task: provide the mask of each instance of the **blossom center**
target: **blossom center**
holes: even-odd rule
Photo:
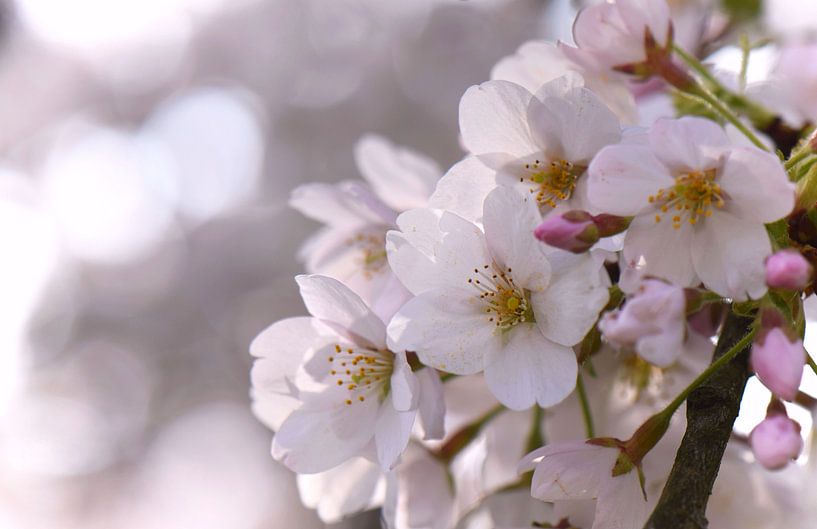
[[[382,400],[389,391],[390,379],[394,369],[394,355],[390,351],[361,348],[356,349],[335,344],[335,355],[329,356],[328,361],[333,364],[330,373],[336,380],[336,384],[345,388],[349,393],[344,401],[346,405],[351,405],[356,402],[365,402],[366,398],[374,397]]]
[[[387,253],[385,247],[385,231],[373,233],[371,232],[360,232],[346,242],[347,244],[357,250],[360,255],[358,262],[362,269],[364,277],[368,279],[383,270],[387,264]]]
[[[684,222],[694,226],[705,218],[711,216],[714,208],[721,209],[725,206],[724,194],[720,186],[716,181],[717,172],[716,168],[702,171],[694,171],[682,174],[675,178],[675,183],[672,187],[659,189],[655,194],[648,197],[649,203],[657,205],[661,212],[656,214],[655,219],[657,223],[661,221],[664,215],[671,216],[673,228],[679,229]]]
[[[503,331],[508,330],[520,323],[536,321],[531,304],[529,292],[514,283],[511,268],[503,269],[494,264],[474,269],[474,276],[467,280],[478,292],[477,297],[485,312],[488,316],[488,321],[496,326],[498,330]]]
[[[583,169],[565,160],[558,160],[548,163],[535,160],[524,165],[527,175],[520,178],[520,182],[532,184],[529,190],[531,194],[534,194],[537,202],[541,207],[545,205],[555,208],[558,202],[566,200],[571,197],[575,189],[577,180]]]

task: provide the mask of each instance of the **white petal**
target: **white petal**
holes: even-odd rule
[[[411,150],[396,146],[383,137],[376,135],[366,135],[359,140],[355,147],[355,157],[359,170],[382,200],[396,211],[404,211],[412,208],[425,207],[429,197],[442,172],[436,162]]]
[[[795,186],[788,178],[781,163],[775,155],[761,151],[755,148],[734,148],[724,164],[718,183],[728,196],[727,207],[730,212],[748,222],[757,222],[768,223],[773,222],[789,214],[794,206]]]
[[[611,480],[612,469],[618,456],[618,449],[591,445],[581,441],[569,441],[548,445],[528,455],[520,464],[520,471],[530,468],[536,458],[542,459],[536,464],[531,487],[531,495],[543,501],[553,501],[587,499],[597,498],[603,482]]]
[[[382,469],[387,471],[392,469],[400,456],[407,446],[416,415],[416,410],[410,411],[397,411],[389,396],[380,407],[375,428],[375,436],[377,456]]]
[[[354,458],[328,471],[316,474],[299,474],[296,479],[302,503],[310,509],[315,509],[323,522],[330,524],[339,522],[346,516],[375,508],[382,504],[385,490],[385,480],[382,470],[375,464],[363,458]]]
[[[641,338],[637,343],[636,350],[639,356],[651,364],[663,368],[671,366],[678,358],[683,351],[685,327],[682,323],[678,325],[668,325],[663,327],[661,332]]]
[[[311,314],[322,321],[336,325],[339,329],[347,331],[364,340],[373,346],[379,348],[385,346],[385,325],[354,292],[338,281],[328,277],[316,275],[301,275],[296,277],[304,303]]]
[[[443,235],[439,227],[439,218],[441,213],[430,209],[416,209],[405,212],[398,217],[397,222],[400,231],[389,231],[386,236],[386,248],[389,264],[394,273],[408,290],[416,295],[429,288],[429,279],[436,276],[436,263],[433,259],[435,248],[442,239]]]
[[[517,159],[537,150],[530,135],[527,122],[527,109],[533,95],[523,87],[507,81],[489,81],[477,86],[470,87],[465,93],[460,101],[459,114],[460,127],[463,143],[470,152],[477,155],[492,154],[505,154]]]
[[[381,321],[388,322],[399,309],[403,305],[413,296],[400,281],[395,274],[388,270],[382,272],[382,281],[376,281],[377,277],[370,277],[370,300],[369,305],[371,309],[378,317]],[[367,300],[362,294],[362,299]]]
[[[532,93],[536,93],[542,85],[561,76],[573,66],[554,43],[543,41],[528,41],[520,46],[516,53],[500,60],[493,68],[491,72],[491,79],[509,81],[522,86]]]
[[[299,317],[278,321],[260,333],[250,345],[250,353],[258,358],[254,363],[251,373],[253,402],[253,410],[262,421],[273,430],[277,430],[288,415],[300,405],[294,384],[298,370],[305,360],[311,353],[332,343],[336,338],[330,330],[315,319],[307,317]]]
[[[640,257],[644,256],[645,264],[643,271],[645,274],[657,276],[683,287],[694,286],[697,282],[697,277],[692,262],[693,228],[685,223],[678,230],[672,227],[671,219],[665,217],[658,223],[649,213],[635,218],[629,227],[624,243],[624,257],[626,262],[639,262]]]
[[[575,164],[583,165],[588,164],[594,155],[605,146],[617,143],[621,137],[621,127],[618,119],[609,108],[601,102],[594,93],[584,87],[575,87],[566,91],[562,97],[549,96],[550,85],[557,84],[565,78],[561,78],[545,85],[537,94],[537,100],[530,105],[528,117],[531,130],[539,143],[551,149],[556,148],[564,159]]]
[[[415,295],[431,289],[455,286],[468,287],[467,279],[472,276],[474,268],[491,262],[482,231],[477,226],[454,214],[446,212],[440,213],[429,210],[412,210],[400,216],[398,222],[402,232],[390,232],[387,236],[387,251],[391,267],[403,284]]]
[[[417,410],[419,398],[419,383],[407,361],[405,352],[401,351],[395,354],[394,361],[394,369],[391,378],[391,396],[394,407],[397,411]]]
[[[590,201],[598,210],[615,215],[630,216],[635,215],[649,206],[648,197],[654,194],[658,189],[672,185],[674,181],[666,169],[646,146],[629,144],[604,147],[591,163],[588,170],[589,182],[588,196]]]
[[[532,291],[541,291],[546,288],[550,277],[550,265],[542,250],[542,245],[533,235],[533,231],[541,221],[541,217],[535,204],[519,194],[513,188],[501,187],[491,192],[486,199],[484,209],[484,223],[486,240],[496,263],[504,270],[511,269],[511,276],[516,284]]]
[[[646,28],[649,28],[658,44],[662,45],[666,44],[669,36],[671,10],[667,2],[650,0],[619,0],[616,4],[621,14],[622,19],[634,36],[640,40]]]
[[[485,378],[491,390],[500,402],[509,408],[519,410],[526,409],[535,404],[545,407],[551,406],[563,400],[575,387],[577,372],[577,364],[573,350],[550,341],[546,339],[534,324],[519,324],[506,333],[508,342],[504,347],[493,351],[486,357]]]
[[[764,260],[771,254],[771,245],[765,228],[762,224],[741,219],[722,211],[716,211],[712,216],[706,219],[700,229],[695,232],[692,248],[692,257],[695,269],[702,282],[710,289],[721,295],[740,301],[746,300],[747,296],[753,299],[758,299],[766,292]]]
[[[580,342],[595,323],[601,311],[609,299],[608,285],[604,278],[603,262],[589,254],[575,255],[555,251],[550,258],[554,261],[554,269],[559,265],[559,271],[555,270],[547,290],[541,293],[532,294],[531,299],[538,327],[547,338],[565,346],[572,346]]]
[[[467,220],[474,223],[481,222],[485,197],[496,187],[496,173],[476,157],[468,156],[450,168],[438,183],[434,192],[429,200],[429,207],[450,211]]]
[[[384,220],[381,214],[385,206],[376,199],[369,204],[360,199],[365,198],[362,190],[364,187],[361,183],[343,182],[336,185],[320,183],[310,183],[298,187],[290,194],[289,205],[306,216],[323,223],[335,226],[355,227],[373,223],[382,223]],[[370,207],[374,203],[374,208]]]
[[[648,512],[648,505],[643,496],[637,473],[634,470],[626,474],[606,479],[602,482],[596,507],[596,513],[592,529],[629,529],[642,527],[647,520]]]
[[[299,250],[298,259],[304,262],[307,273],[321,273],[335,277],[338,275],[330,272],[343,265],[337,264],[349,258],[345,255],[356,250],[353,246],[349,245],[348,241],[353,238],[361,227],[340,227],[328,226],[319,230],[305,241]]]
[[[729,145],[728,137],[722,128],[714,122],[705,118],[693,117],[685,117],[678,119],[660,119],[656,121],[650,130],[649,137],[650,146],[655,155],[674,175],[697,170],[702,170],[718,167],[721,159]]]
[[[455,504],[452,486],[446,466],[421,449],[410,450],[406,454],[405,460],[395,472],[396,482],[392,489],[396,493],[392,505],[383,510],[388,527],[403,529],[448,529],[453,527]]]
[[[462,375],[477,373],[483,369],[483,358],[487,351],[499,346],[499,338],[494,335],[495,325],[488,320],[488,316],[474,303],[477,293],[472,294],[455,289],[439,289],[424,293],[411,300],[397,313],[388,326],[389,347],[393,350],[406,350],[416,352],[423,363],[440,370]]]
[[[437,371],[431,368],[422,368],[416,374],[420,388],[419,407],[418,412],[424,440],[441,439],[445,436],[444,422],[446,411],[446,403],[443,391],[443,386]]]
[[[305,405],[291,414],[284,422],[273,438],[272,455],[293,471],[300,473],[313,473],[325,471],[359,454],[372,438],[379,405],[373,400],[346,406],[339,391],[327,391],[325,395],[320,395],[321,403],[332,407],[320,407],[312,408]]]

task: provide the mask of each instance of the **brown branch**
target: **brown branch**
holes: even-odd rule
[[[748,374],[747,369],[748,348],[736,356],[733,360],[691,393],[687,401],[687,429],[677,453],[675,461],[660,499],[644,529],[705,529],[708,525],[705,515],[707,505],[733,425],[738,413]],[[753,319],[730,313],[724,325],[713,359],[717,359],[748,333]]]

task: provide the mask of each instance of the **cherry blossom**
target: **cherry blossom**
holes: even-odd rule
[[[393,145],[387,139],[374,135],[366,135],[356,143],[355,157],[359,171],[367,182],[346,181],[336,184],[312,183],[300,186],[292,192],[289,204],[303,214],[325,225],[302,246],[301,256],[309,273],[319,273],[341,280],[367,301],[374,302],[386,291],[399,298],[402,290],[389,271],[384,246],[386,232],[394,227],[394,222],[400,212],[413,208],[426,206],[441,172],[436,162],[413,151]]]
[[[597,4],[587,7],[578,14],[573,29],[573,36],[577,47],[563,46],[564,54],[575,62],[592,71],[614,70],[619,67],[641,64],[647,60],[647,50],[645,43],[651,40],[659,49],[666,49],[671,43],[671,21],[669,5],[663,0],[618,0],[614,2]]]
[[[659,280],[649,279],[643,281],[637,291],[629,297],[623,308],[605,313],[599,323],[599,327],[608,342],[619,348],[625,347],[635,350],[641,358],[659,367],[666,367],[672,364],[682,352],[686,339],[686,299],[683,289]]]
[[[571,209],[587,209],[585,171],[592,158],[603,146],[619,142],[622,135],[619,120],[598,98],[594,93],[583,86],[583,80],[577,74],[561,77],[542,86],[534,95],[522,86],[506,81],[490,81],[468,89],[460,101],[460,127],[463,143],[470,152],[495,173],[497,184],[516,187],[532,196],[545,213],[560,204]],[[472,168],[464,163],[454,167],[443,179],[456,178],[460,181],[467,179]]]
[[[602,263],[591,255],[574,255],[556,251],[546,255],[544,248],[531,234],[540,221],[536,205],[508,188],[497,188],[485,200],[484,232],[477,226],[451,213],[417,210],[404,214],[398,221],[401,231],[387,234],[389,258],[393,270],[415,297],[403,306],[388,325],[389,343],[393,349],[414,350],[424,364],[459,375],[484,371],[489,387],[502,403],[513,409],[523,409],[535,404],[548,407],[563,399],[575,386],[576,360],[571,347],[579,342],[593,325],[608,296]]]
[[[642,526],[647,516],[647,503],[642,490],[637,471],[632,468],[625,472],[618,472],[614,470],[622,454],[619,448],[594,444],[584,441],[569,441],[547,445],[530,453],[520,463],[520,472],[534,470],[530,494],[544,501],[596,500],[595,518],[591,529],[629,529]]]
[[[359,297],[338,281],[327,277],[313,275],[297,277],[303,299],[312,317],[292,318],[276,322],[257,337],[250,348],[258,358],[252,372],[254,395],[261,408],[268,396],[276,400],[282,393],[298,403],[277,428],[272,447],[272,455],[297,472],[312,473],[326,471],[356,456],[371,457],[387,470],[393,466],[407,444],[417,412],[428,425],[438,422],[435,417],[424,417],[422,411],[439,409],[434,406],[421,406],[420,400],[439,401],[439,394],[421,394],[421,377],[437,377],[430,369],[414,374],[407,362],[405,352],[393,352],[386,347],[386,326]],[[422,384],[423,389],[438,387],[433,384]]]
[[[589,198],[596,207],[610,214],[634,217],[624,241],[624,258],[629,261],[645,260],[644,271],[682,286],[694,286],[700,282],[717,293],[738,300],[761,297],[766,291],[764,261],[771,253],[771,244],[763,224],[776,221],[790,212],[794,204],[794,188],[776,157],[753,147],[733,146],[717,124],[702,118],[687,117],[676,120],[662,118],[650,128],[648,145],[628,144],[610,146],[602,150],[589,166]]]

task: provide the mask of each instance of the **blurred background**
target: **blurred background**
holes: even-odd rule
[[[572,13],[568,0],[92,0],[0,0],[0,438],[0,529],[205,529],[318,528],[324,525],[299,503],[293,477],[269,457],[270,434],[251,416],[248,396],[251,338],[276,319],[304,313],[292,276],[302,271],[294,256],[302,240],[318,226],[285,206],[289,191],[299,183],[357,178],[351,150],[361,133],[376,132],[433,157],[445,168],[461,156],[457,135],[457,104],[467,86],[487,79],[492,63],[532,37],[568,38]],[[343,527],[377,527],[376,513],[347,522]]]

